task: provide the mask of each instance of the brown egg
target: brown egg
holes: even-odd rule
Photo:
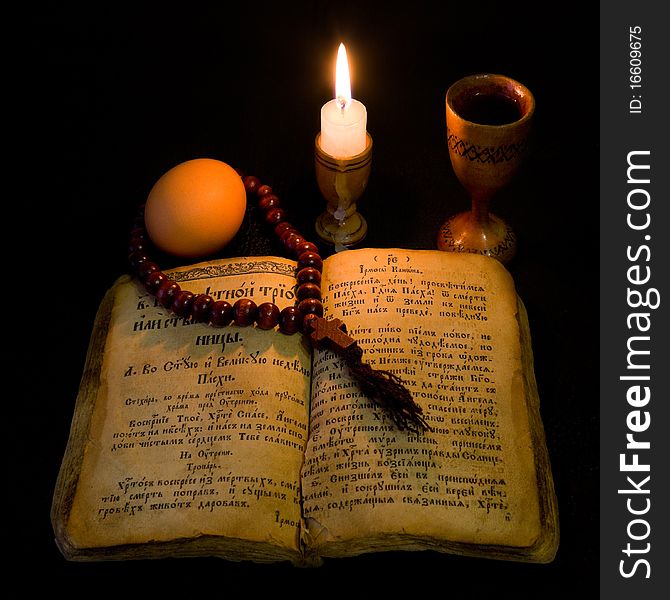
[[[170,169],[155,183],[148,196],[145,208],[145,225],[152,242],[163,251],[178,256],[194,258],[209,255],[218,251],[231,241],[241,226],[246,210],[246,193],[242,180],[236,171],[226,163],[213,159],[204,158],[186,161]]]

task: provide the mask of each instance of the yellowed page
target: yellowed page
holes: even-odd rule
[[[363,250],[343,252],[327,260],[323,290],[327,315],[341,318],[365,352],[364,359],[376,368],[391,370],[404,379],[433,430],[420,436],[395,429],[391,421],[362,394],[338,358],[329,352],[319,352],[314,360],[311,430],[303,471],[304,511],[316,549],[326,555],[369,550],[387,543],[399,547],[421,539],[429,545],[446,541],[467,543],[530,546],[540,533],[538,497],[522,372],[516,296],[511,276],[497,261],[479,255],[405,250]]]
[[[159,306],[135,281],[118,283],[99,387],[68,525],[69,542],[74,548],[101,547],[185,540],[209,535],[269,544],[285,550],[298,550],[301,518],[299,476],[308,429],[308,403],[311,355],[300,336],[233,326],[219,328],[180,319]],[[256,302],[273,301],[281,307],[293,304],[295,264],[282,259],[258,258],[242,260],[227,260],[185,268],[173,275],[183,288],[196,293],[205,292],[234,304],[235,299],[248,296]],[[246,555],[243,548],[237,543],[233,559]]]

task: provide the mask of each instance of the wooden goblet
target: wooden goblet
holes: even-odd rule
[[[479,253],[491,256],[506,264],[514,257],[516,250],[516,237],[510,226],[503,220],[490,212],[489,205],[494,196],[514,179],[526,152],[535,103],[532,93],[522,84],[506,76],[494,74],[480,74],[466,77],[454,83],[448,90],[446,96],[446,119],[449,154],[454,172],[470,197],[472,207],[470,211],[455,215],[442,224],[438,234],[437,246],[440,250]]]

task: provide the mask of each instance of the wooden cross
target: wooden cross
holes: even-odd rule
[[[318,317],[309,321],[311,330],[310,338],[317,348],[325,347],[333,351],[340,352],[357,342],[346,333],[346,326],[341,320],[336,318],[328,320],[322,317]]]

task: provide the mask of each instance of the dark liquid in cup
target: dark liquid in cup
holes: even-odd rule
[[[522,115],[521,110],[516,100],[505,95],[492,93],[478,93],[461,99],[455,106],[457,113],[464,119],[475,123],[487,125],[501,125],[511,123],[520,119]]]

